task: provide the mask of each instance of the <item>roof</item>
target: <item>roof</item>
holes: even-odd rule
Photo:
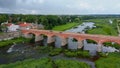
[[[21,27],[31,26],[31,24],[29,23],[19,23],[21,24],[17,24]]]
[[[4,25],[8,26],[11,26],[13,24],[11,23],[8,23]]]

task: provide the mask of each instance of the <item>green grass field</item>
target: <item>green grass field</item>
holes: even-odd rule
[[[86,33],[91,34],[95,34],[108,35],[117,36],[118,35],[117,30],[115,25],[114,27],[114,23],[112,24],[110,24],[108,20],[110,19],[91,19],[93,20],[89,20],[87,21],[91,21],[95,23],[96,28],[90,29],[86,31]]]
[[[53,27],[52,31],[53,30],[58,31],[64,31],[71,28],[76,26],[80,24],[81,23],[77,23],[73,22],[74,23],[68,23],[64,25],[57,26]]]
[[[109,57],[103,58],[103,57],[98,60],[94,63],[96,63],[96,68],[120,68],[120,53],[111,53],[107,56]]]
[[[96,28],[87,30],[87,33],[92,34],[97,34],[108,35],[117,36],[118,34],[117,35],[117,30],[115,30],[112,26],[108,25],[105,25],[101,26],[101,28]]]
[[[93,22],[101,24],[99,23],[108,23],[109,21],[108,20],[110,19],[105,18],[107,19],[94,19],[84,20],[88,22]]]

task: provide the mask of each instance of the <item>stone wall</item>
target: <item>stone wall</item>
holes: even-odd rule
[[[20,37],[22,35],[20,31],[16,31],[12,32],[7,32],[0,35],[0,41],[5,40],[12,39],[13,38]]]

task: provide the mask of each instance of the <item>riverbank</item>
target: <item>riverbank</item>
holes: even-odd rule
[[[59,31],[63,31],[67,30],[71,28],[75,28],[73,27],[80,25],[82,23],[78,23],[72,22],[73,23],[69,23],[62,25],[53,27],[52,30]]]

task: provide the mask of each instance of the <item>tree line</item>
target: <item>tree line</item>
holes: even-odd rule
[[[29,15],[15,14],[0,14],[0,24],[7,21],[11,23],[15,23],[16,24],[18,22],[25,22],[34,23],[43,24],[45,27],[45,29],[52,29],[52,27],[59,25],[60,25],[73,22],[79,23],[81,19],[79,18],[81,17],[69,15]]]
[[[30,15],[16,14],[0,14],[0,24],[7,21],[10,22],[17,24],[15,23],[20,22],[25,22],[34,23],[43,24],[46,30],[47,29],[52,29],[52,27],[59,25],[65,24],[68,23],[74,22],[78,23],[84,20],[95,19],[102,18],[106,18],[111,17],[109,18],[114,17],[119,17],[117,16],[116,16],[112,15],[114,16],[110,15],[111,16],[107,15],[32,15],[28,14]]]

